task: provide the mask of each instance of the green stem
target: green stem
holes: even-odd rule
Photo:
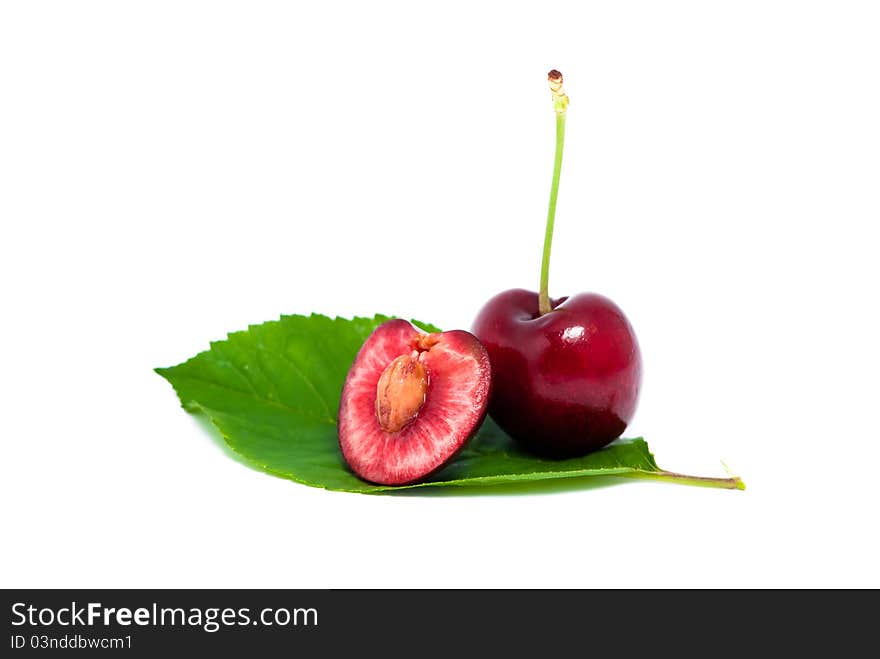
[[[737,476],[726,477],[711,477],[693,476],[661,470],[660,471],[652,472],[643,471],[619,474],[625,477],[658,480],[683,484],[717,488],[745,490],[745,485],[741,479]]]
[[[542,316],[552,310],[548,290],[550,258],[559,184],[563,154],[565,131],[566,111],[556,111],[556,144],[554,164],[544,243],[539,294],[539,312]]]

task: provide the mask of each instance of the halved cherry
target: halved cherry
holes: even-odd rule
[[[405,320],[393,319],[382,324],[367,338],[348,373],[342,393],[338,417],[338,435],[343,456],[353,471],[367,481],[387,485],[403,485],[421,480],[444,466],[464,445],[480,426],[486,414],[491,384],[490,358],[481,344],[470,332],[459,330],[436,333],[426,333]]]

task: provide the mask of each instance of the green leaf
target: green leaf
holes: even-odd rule
[[[226,340],[213,342],[208,350],[179,365],[155,370],[172,384],[186,410],[206,414],[230,448],[260,470],[308,485],[333,490],[367,493],[423,487],[488,485],[604,475],[659,479],[719,487],[743,488],[740,479],[691,477],[660,470],[643,439],[619,440],[606,448],[583,457],[564,460],[541,459],[524,452],[489,419],[456,459],[427,482],[401,487],[380,486],[365,482],[348,470],[337,444],[336,417],[343,382],[357,352],[371,332],[390,317],[342,319],[313,314],[307,316],[286,316],[229,335]],[[427,331],[440,331],[434,326],[412,321]]]

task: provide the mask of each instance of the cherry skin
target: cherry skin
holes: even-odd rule
[[[603,447],[621,435],[635,412],[641,381],[642,364],[639,347],[631,325],[619,307],[610,300],[598,294],[584,293],[552,301],[552,311],[539,315],[538,294],[520,288],[499,293],[481,309],[473,325],[473,332],[485,346],[491,362],[494,392],[490,401],[489,413],[502,429],[533,452],[559,458],[581,455]]]

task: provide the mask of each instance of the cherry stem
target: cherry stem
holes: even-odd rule
[[[544,315],[552,310],[549,294],[549,266],[561,169],[564,144],[566,113],[568,102],[568,98],[562,87],[562,74],[556,70],[552,70],[548,75],[551,91],[553,95],[554,107],[556,114],[556,143],[553,174],[545,233],[538,304],[540,315]]]

